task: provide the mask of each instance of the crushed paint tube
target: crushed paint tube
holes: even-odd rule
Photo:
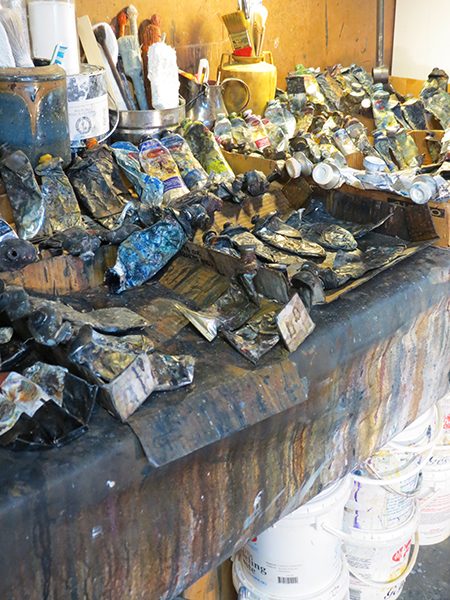
[[[249,296],[241,285],[232,283],[227,291],[214,303],[206,309],[202,311],[196,311],[179,302],[173,303],[176,309],[210,342],[216,338],[220,330],[224,329],[232,331],[241,327],[258,311],[258,305],[253,300],[253,295]]]
[[[96,330],[103,333],[118,335],[141,330],[148,326],[147,320],[136,313],[124,307],[112,307],[102,308],[86,312],[81,312],[76,310],[69,305],[60,301],[46,300],[36,297],[30,297],[31,305],[33,309],[38,311],[45,308],[54,313],[60,320],[69,322],[77,329],[86,324],[90,325]]]
[[[182,178],[177,165],[174,159],[167,148],[165,148],[159,140],[155,138],[150,138],[141,143],[139,147],[139,156],[141,165],[143,169],[147,174],[160,180],[163,184],[164,189],[163,194],[163,205],[168,206],[175,204],[177,199],[181,198],[189,191]]]
[[[80,227],[74,227],[60,232],[40,244],[41,249],[59,249],[66,252],[71,255],[86,260],[93,258],[96,252],[101,247],[101,242],[100,238],[88,231]]]
[[[261,196],[268,191],[270,185],[265,174],[260,171],[254,170],[245,173],[243,183],[242,190],[246,193],[253,197]]]
[[[172,391],[180,388],[192,384],[194,378],[195,360],[192,356],[186,355],[176,356],[163,354],[155,352],[150,355],[150,361],[152,370],[156,383],[155,391]]]
[[[164,217],[149,228],[133,234],[119,246],[116,264],[106,272],[105,280],[111,292],[120,293],[128,289],[141,285],[155,276],[181,249],[189,238],[192,238],[198,228],[204,229],[211,221],[213,213],[220,205],[220,201],[212,200],[207,194],[204,199],[204,204],[192,204],[186,205],[178,211],[167,211]]]
[[[441,152],[443,144],[441,142],[436,136],[434,132],[430,132],[426,135],[425,140],[427,147],[429,153],[433,164],[439,163],[441,156]]]
[[[370,232],[378,228],[386,222],[392,216],[389,214],[374,223],[372,222],[361,224],[336,218],[327,211],[322,200],[317,199],[313,199],[306,210],[301,212],[295,210],[287,220],[287,224],[295,228],[300,227],[304,224],[325,223],[338,225],[352,234],[355,239],[360,239]]]
[[[318,265],[320,272],[320,277],[324,281],[325,289],[335,289],[345,284],[351,280],[360,278],[368,272],[372,270],[387,266],[403,254],[405,248],[405,244],[397,243],[399,244],[388,246],[368,246],[351,252],[339,251],[335,254],[330,254],[323,265]]]
[[[15,231],[14,230],[4,219],[0,218],[0,242],[11,239],[18,239],[18,237]]]
[[[61,407],[63,404],[63,400],[66,376],[67,376],[68,370],[60,366],[51,365],[38,361],[23,371],[23,375],[37,385],[48,394],[49,397]]]
[[[260,224],[264,224],[265,227],[274,233],[282,235],[289,238],[297,239],[301,239],[302,236],[298,228],[292,227],[285,222],[280,219],[277,212],[273,212],[262,219],[256,214],[252,219],[252,223],[257,226]],[[298,214],[301,220],[301,216],[305,209],[299,209]]]
[[[100,385],[110,382],[117,378],[140,354],[153,351],[153,342],[145,336],[139,335],[114,336],[102,334],[87,325],[80,329],[77,336],[73,338],[68,349],[68,357],[71,362],[78,367],[94,382]]]
[[[115,229],[108,229],[86,216],[84,216],[84,221],[86,226],[86,230],[88,234],[97,238],[103,243],[113,245],[119,245],[133,233],[141,229],[142,228],[131,220],[126,219],[123,223],[119,224]]]
[[[236,258],[240,258],[240,253],[234,248],[232,243],[231,238],[225,235],[218,235],[214,230],[210,230],[205,232],[203,236],[203,242],[205,246],[214,250],[222,253]]]
[[[49,155],[44,155],[40,160],[34,171],[41,181],[41,192],[45,208],[46,228],[48,232],[53,233],[75,227],[81,227],[82,223],[80,207],[70,182],[63,170],[63,162],[61,158],[54,158]]]
[[[392,158],[391,150],[388,137],[382,130],[375,130],[373,134],[374,138],[374,147],[375,149],[386,164],[390,171],[394,171],[398,168]]]
[[[0,327],[0,343],[1,345],[9,343],[12,339],[14,334],[14,329],[11,327]]]
[[[30,415],[20,407],[14,399],[8,404],[4,404],[5,397],[0,394],[0,432],[8,415],[4,412],[9,411],[10,419],[13,414],[14,425],[7,430],[3,427],[3,435],[0,435],[0,446],[6,447],[13,450],[36,450],[62,446],[77,438],[85,432],[92,413],[97,392],[97,387],[91,385],[69,373],[65,373],[63,393],[56,402],[52,397],[48,398]],[[44,377],[50,388],[54,388],[48,377]],[[25,385],[31,390],[32,381],[22,378],[29,382]],[[45,365],[49,372],[56,367]],[[15,406],[16,414],[12,413],[11,404]],[[44,374],[45,368],[41,366],[40,371]],[[15,419],[18,412],[19,418]],[[15,374],[17,378],[22,376]],[[58,382],[58,394],[60,393]]]
[[[82,158],[77,157],[68,171],[68,176],[80,204],[91,217],[109,229],[114,229],[117,220],[130,196],[126,186],[123,181],[119,167],[115,161],[112,150],[105,145],[95,147],[86,151]]]
[[[207,312],[195,311],[190,309],[182,303],[176,302],[175,301],[174,306],[209,342],[214,340],[217,336],[220,325],[219,319],[215,316],[211,316]]]
[[[271,229],[266,226],[265,219],[263,219],[255,225],[253,231],[254,235],[264,242],[284,252],[295,254],[302,257],[312,257],[321,258],[325,257],[325,250],[318,244],[308,240],[305,237],[297,238],[288,237],[278,233],[274,233]]]
[[[248,360],[256,365],[262,357],[276,346],[280,340],[276,319],[279,310],[265,310],[258,313],[242,327],[234,331],[223,330],[222,334],[226,341]]]
[[[408,134],[405,129],[399,129],[395,132],[388,132],[387,135],[391,150],[400,169],[403,169],[419,167],[421,163],[421,159],[419,151],[411,135]]]
[[[0,384],[0,393],[8,402],[13,402],[20,412],[32,417],[37,410],[46,402],[50,400],[50,396],[47,395],[41,387],[29,379],[15,372],[9,372]]]
[[[40,344],[51,347],[67,342],[72,336],[74,332],[71,323],[63,320],[62,316],[48,305],[42,305],[28,317],[27,323],[28,329],[32,337]]]
[[[35,246],[26,240],[16,239],[7,239],[0,242],[0,271],[14,271],[22,268],[29,264],[36,262],[38,259],[38,254]]]
[[[16,286],[9,286],[1,290],[0,297],[0,312],[5,312],[10,320],[13,321],[26,317],[32,312],[32,308],[29,295],[27,293],[22,287]]]
[[[414,98],[410,98],[401,105],[401,109],[404,117],[410,129],[415,130],[426,130],[427,128],[424,104],[420,99]]]
[[[257,257],[269,263],[286,265],[299,263],[302,260],[299,256],[285,253],[269,246],[244,227],[231,225],[226,223],[221,235],[229,236],[232,240],[233,244],[237,247],[242,255],[243,248],[252,248]]]
[[[14,219],[19,237],[25,240],[31,240],[45,233],[46,223],[45,204],[30,162],[26,155],[21,151],[10,152],[4,151],[0,158],[0,174],[3,180],[13,212]]]
[[[186,233],[180,222],[172,215],[168,215],[149,228],[131,235],[119,247],[116,265],[106,272],[105,280],[111,292],[118,293],[141,285],[153,277],[181,250],[188,238]]]
[[[19,419],[21,414],[22,414],[20,410],[13,401],[8,400],[4,395],[0,393],[0,440],[2,435],[13,428]]]
[[[117,162],[134,188],[141,201],[151,206],[162,206],[164,187],[160,179],[147,174],[142,171],[139,159],[139,150],[133,143],[120,141],[112,144],[111,149]]]
[[[316,265],[312,263],[306,263],[299,267],[295,265],[287,268],[288,277],[291,285],[297,292],[307,309],[310,310],[314,306],[325,302],[324,286]]]
[[[164,135],[160,140],[162,145],[167,148],[177,165],[183,180],[189,190],[194,190],[203,188],[208,180],[208,175],[200,163],[194,155],[188,143],[181,135],[169,132]]]
[[[328,250],[340,250],[349,251],[357,249],[357,242],[353,235],[346,229],[336,224],[315,223],[308,225],[304,224],[300,230],[304,238],[309,241],[316,243]]]
[[[232,183],[235,177],[234,173],[223,155],[221,150],[212,132],[201,122],[196,122],[188,123],[186,127],[184,136],[190,147],[194,155],[198,160],[208,175],[212,177],[215,182],[219,182]]]

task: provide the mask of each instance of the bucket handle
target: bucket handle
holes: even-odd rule
[[[427,452],[434,449],[441,435],[443,416],[442,411],[439,405],[435,403],[434,407],[435,421],[435,430],[428,443],[423,445],[410,446],[394,441],[388,442],[387,446],[393,449],[406,453],[411,453],[418,454]]]
[[[240,109],[233,111],[239,113],[243,111],[247,106],[249,103],[251,97],[251,93],[249,87],[246,82],[238,78],[233,77],[229,77],[222,81],[220,85],[221,85],[222,90],[224,88],[224,84],[227,84],[227,82],[236,82],[240,84],[245,90],[246,94],[246,98]]]
[[[416,563],[420,547],[419,538],[419,532],[417,531],[414,537],[414,549],[409,558],[408,564],[406,568],[395,580],[383,582],[376,581],[366,577],[358,572],[358,571],[349,566],[349,570],[351,575],[362,583],[377,588],[383,588],[404,582],[411,573]]]
[[[403,582],[411,573],[416,563],[420,547],[419,532],[417,529],[414,536],[414,549],[409,558],[408,564],[404,571],[394,580],[381,582],[370,579],[349,566],[350,574],[356,579],[362,583],[371,586],[371,587],[382,588]],[[349,543],[354,544],[355,540],[352,535],[324,524],[322,526],[324,530],[340,539]]]
[[[371,466],[367,464],[365,468],[370,471],[374,479],[372,480],[367,477],[362,476],[352,473],[354,480],[362,483],[385,486],[391,486],[393,482],[401,482],[420,474],[423,468],[432,456],[433,450],[430,450],[424,459],[413,469],[400,478],[399,477],[391,478],[384,478]]]
[[[413,498],[417,497],[422,490],[423,482],[423,474],[421,470],[418,475],[417,485],[416,485],[415,489],[410,492],[404,492],[400,490],[395,489],[392,485],[386,484],[381,485],[381,487],[390,493],[406,498]],[[381,480],[378,474],[374,468],[367,464],[366,469],[376,477]]]

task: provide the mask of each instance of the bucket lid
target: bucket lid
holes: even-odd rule
[[[13,81],[22,82],[27,82],[65,80],[67,76],[66,71],[61,67],[55,64],[46,66],[30,68],[8,68],[0,69],[0,81],[15,82]]]

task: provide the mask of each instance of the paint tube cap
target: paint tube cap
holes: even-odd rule
[[[302,169],[300,163],[294,158],[292,157],[287,160],[286,159],[285,167],[288,174],[290,178],[295,179],[299,178],[300,177],[302,173]]]

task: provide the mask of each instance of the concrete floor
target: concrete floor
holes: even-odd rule
[[[399,599],[400,600],[450,600],[450,537],[447,541],[437,545],[429,546],[422,546],[420,549],[416,566],[412,573],[408,578],[405,584],[404,590]]]

